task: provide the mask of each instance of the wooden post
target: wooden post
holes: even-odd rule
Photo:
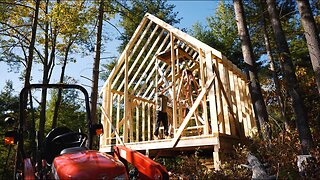
[[[145,109],[146,103],[142,102],[142,141],[145,141],[145,132],[146,134],[145,127],[145,118],[146,120],[145,112],[146,110]]]
[[[225,127],[223,111],[222,95],[221,91],[221,87],[218,81],[218,79],[216,76],[215,81],[215,88],[216,98],[217,112],[217,116],[219,128],[219,133],[225,133]],[[219,61],[216,56],[215,59],[215,64],[214,64],[217,69],[218,69],[220,65]],[[220,73],[219,71],[215,73]]]
[[[112,143],[112,139],[115,137],[112,135],[112,128],[113,124],[112,124],[113,122],[112,118],[113,108],[113,96],[116,94],[111,93],[111,98],[109,104],[110,102],[109,109],[109,117],[111,117],[110,122],[110,126],[108,126],[108,135],[106,135],[110,138],[107,139],[109,145],[110,144]]]
[[[217,111],[216,102],[215,89],[213,85],[209,90],[208,95],[209,103],[210,107],[210,114],[212,133],[213,135],[217,135],[217,137],[219,133],[218,124],[218,115]],[[206,50],[205,54],[206,68],[207,77],[206,80],[208,80],[214,77],[214,70],[211,68],[213,67],[212,60],[211,51]],[[218,84],[216,82],[216,78],[215,76],[214,83],[214,84]],[[202,64],[201,61],[200,64]],[[206,102],[205,103],[206,105]]]
[[[140,128],[139,115],[140,117],[139,112],[139,104],[137,104],[136,107],[136,131],[135,129],[136,133],[135,131],[136,135],[136,142],[139,142]]]
[[[202,90],[205,86],[205,76],[204,63],[205,65],[204,55],[202,50],[200,47],[199,52],[199,58],[200,70],[199,68],[200,80],[201,88]],[[202,118],[203,118],[205,123],[204,126],[204,134],[207,135],[209,134],[209,129],[210,129],[209,125],[209,121],[207,113],[207,96],[204,96],[202,100],[202,108],[203,106]],[[210,96],[210,91],[212,90],[209,90],[208,97]],[[217,125],[217,122],[215,122],[213,123]],[[211,54],[210,53],[210,57],[211,59]],[[214,89],[213,85],[212,88],[213,89]],[[211,117],[211,121],[213,120]],[[214,109],[216,108],[214,107],[213,107]],[[217,115],[213,116],[216,117],[216,116]],[[212,112],[215,113],[217,112]],[[209,60],[211,61],[213,60]],[[216,128],[215,130],[217,130]],[[212,67],[212,64],[211,65]]]
[[[176,71],[175,66],[175,59],[176,61],[174,46],[174,37],[172,32],[170,32],[170,36],[171,52],[171,65],[172,83],[172,91],[173,95],[172,99],[173,103],[172,102],[173,108],[173,113],[172,111],[173,121],[173,128],[176,129],[177,127],[177,110],[176,93],[176,80],[175,75]]]
[[[220,170],[220,166],[221,162],[219,156],[219,149],[220,149],[219,145],[215,145],[214,148],[213,157],[214,163],[214,167],[216,171],[219,170]]]
[[[112,100],[111,89],[110,84],[111,86],[110,82],[108,85],[107,83],[106,92],[105,90],[106,95],[105,98],[106,96],[105,103],[105,108],[107,113],[111,112],[110,111],[110,103]],[[105,138],[104,140],[108,146],[110,144],[109,139],[110,138],[109,133],[110,125],[109,123],[105,123],[106,125],[105,129],[104,127],[105,133]]]
[[[126,50],[125,55],[125,75],[124,82],[125,80],[124,95],[124,117],[123,134],[124,143],[127,143],[128,141],[128,129],[129,115],[129,108],[130,110],[129,104],[129,100],[128,83],[128,66],[129,64],[128,59],[128,55]]]
[[[225,133],[229,135],[231,135],[231,133],[229,117],[228,105],[226,100],[227,99],[222,97],[223,95],[222,93],[221,100],[222,98],[223,107],[224,123],[225,129]],[[220,90],[223,91],[223,88],[226,92],[227,82],[225,81],[227,81],[226,77],[225,70],[226,67],[221,63],[220,65],[219,63],[219,72],[222,72],[220,78],[221,78],[220,81],[222,82],[222,86],[220,86]]]
[[[151,130],[151,113],[150,108],[151,110],[151,105],[149,104],[147,104],[148,110],[148,141],[151,141],[151,135],[153,132]],[[157,111],[154,110],[153,112],[155,113]],[[155,119],[155,116],[153,116],[153,119]]]
[[[226,72],[228,79],[228,87],[226,92],[227,94],[227,98],[229,99],[231,112],[229,112],[229,116],[231,129],[231,134],[235,136],[240,136],[239,132],[238,119],[237,112],[235,104],[236,104],[234,94],[234,86],[233,73],[231,69],[229,69],[233,67],[230,67]]]
[[[117,100],[117,109],[116,124],[116,128],[117,132],[120,132],[120,109],[121,95],[120,94],[116,96],[118,97]],[[117,140],[116,144],[117,144],[121,143]]]

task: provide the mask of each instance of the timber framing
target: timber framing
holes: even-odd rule
[[[255,126],[254,115],[247,81],[243,72],[217,50],[205,44],[193,37],[166,23],[154,16],[147,13],[137,28],[131,39],[120,56],[116,65],[103,86],[101,93],[103,100],[101,109],[102,113],[101,122],[104,126],[104,133],[100,140],[100,150],[106,152],[112,152],[112,146],[120,144],[140,151],[165,150],[194,149],[203,147],[211,149],[213,153],[215,169],[219,169],[219,152],[222,147],[232,147],[233,143],[244,141],[247,137],[252,135]],[[156,122],[156,108],[158,104],[157,99],[157,94],[163,94],[169,98],[167,114],[168,112],[170,138],[155,139],[153,135]]]

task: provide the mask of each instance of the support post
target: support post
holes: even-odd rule
[[[210,127],[209,126],[209,121],[207,111],[207,96],[204,96],[202,100],[202,105],[203,109],[202,116],[203,114],[202,118],[203,118],[205,123],[204,126],[205,126],[204,130],[204,134],[207,135],[209,134]],[[200,56],[199,60],[200,68],[199,73],[200,71],[201,85],[202,90],[205,86],[205,72],[204,67],[205,63],[204,56],[202,49],[199,49],[199,56]],[[211,116],[211,121],[214,117],[216,120],[216,116],[212,117]],[[209,94],[210,96],[210,91],[212,90],[209,90]],[[213,89],[214,89],[213,85],[212,88]]]
[[[219,149],[220,149],[219,145],[215,145],[214,147],[213,158],[214,163],[214,167],[216,171],[219,170],[220,170],[220,166],[221,162],[219,156]]]
[[[218,116],[216,106],[216,101],[214,89],[215,89],[213,85],[209,90],[208,95],[209,102],[210,108],[210,114],[212,129],[212,134],[218,136],[219,132],[218,127]],[[205,59],[206,63],[207,79],[208,80],[214,77],[214,71],[212,67],[213,67],[211,55],[211,51],[206,51],[205,54],[206,58]],[[216,87],[216,82],[215,85]],[[217,98],[219,98],[218,96]]]
[[[177,110],[176,93],[176,78],[175,76],[176,72],[175,63],[176,57],[175,57],[174,40],[173,34],[174,33],[170,32],[170,36],[171,50],[171,65],[172,83],[172,91],[173,96],[172,98],[173,110],[172,114],[173,118],[173,128],[176,129],[177,127]]]
[[[125,51],[125,75],[124,82],[125,80],[124,95],[124,114],[125,120],[124,118],[123,133],[123,138],[125,143],[129,142],[128,141],[128,129],[129,115],[129,108],[130,110],[129,104],[129,100],[128,83],[128,64],[129,66],[128,57],[128,53],[129,52]]]

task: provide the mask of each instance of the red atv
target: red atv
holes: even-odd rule
[[[115,146],[113,156],[108,154],[92,150],[92,144],[93,136],[103,134],[103,128],[101,124],[92,124],[90,113],[88,92],[82,86],[76,85],[54,84],[42,85],[44,84],[33,84],[22,89],[20,95],[20,117],[18,127],[13,131],[6,131],[5,144],[13,144],[17,143],[17,152],[15,162],[14,178],[17,179],[129,179],[129,172],[127,162],[131,163],[134,166],[137,173],[135,178],[142,179],[168,179],[168,173],[164,167],[138,152],[122,146]],[[86,108],[87,130],[88,133],[73,131],[67,127],[58,127],[53,129],[47,134],[41,143],[38,137],[37,148],[37,152],[27,155],[26,151],[25,128],[26,117],[25,113],[26,101],[27,94],[30,90],[35,88],[78,89],[84,94]]]

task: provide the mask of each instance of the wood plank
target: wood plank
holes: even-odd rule
[[[239,81],[241,81],[241,79],[237,76],[235,74],[234,79],[234,83],[235,99],[237,108],[238,122],[240,127],[239,127],[241,131],[240,132],[240,137],[245,137],[245,129],[244,131],[245,126],[243,122],[245,121],[243,121],[242,110],[241,99],[239,98],[241,98],[239,85]]]
[[[216,145],[219,143],[218,138],[217,136],[209,135],[205,136],[201,136],[187,137],[181,137],[180,141],[179,142],[175,148],[177,149],[182,148],[186,148],[190,147],[194,149],[194,148],[204,146],[211,146]],[[148,149],[148,150],[152,150],[171,149],[172,147],[172,139],[162,139],[160,140],[146,141],[142,142],[130,143],[126,143],[126,147],[128,147],[134,150],[141,151]],[[101,153],[102,152],[109,152],[109,146],[105,146],[100,148]]]
[[[146,64],[148,59],[149,59],[149,57],[158,43],[162,36],[164,32],[164,30],[162,30],[155,41],[154,42],[152,46],[149,50],[147,54],[144,58],[140,66],[139,67],[136,71],[129,84],[129,87],[131,87],[134,81],[141,71],[143,67],[145,67]],[[147,72],[149,70],[150,66],[146,66],[148,67],[144,70],[144,72],[140,77],[140,79],[139,79],[137,84],[139,84],[142,80]],[[150,63],[153,62],[152,59]]]
[[[143,101],[142,104],[142,141],[145,141],[146,139],[145,133],[146,134],[145,125],[146,121],[145,123],[146,118],[145,111],[146,111],[145,107],[146,105]]]
[[[147,85],[148,84],[150,83],[150,79],[155,71],[156,70],[154,65],[156,58],[156,56],[155,55],[149,63],[147,67],[141,77],[137,83],[134,88],[134,92],[136,92],[138,87],[140,84],[143,78],[147,75],[148,75],[145,81],[144,85],[142,85],[142,86],[138,92],[137,95],[138,97],[140,94]],[[168,33],[164,40],[159,47],[156,53],[156,54],[160,52],[161,51],[163,47],[166,43],[170,36]],[[150,73],[147,73],[150,67],[154,67],[153,68]],[[170,43],[168,43],[166,48],[168,48],[170,45]],[[151,81],[152,83],[152,80]]]
[[[129,98],[128,81],[128,68],[129,64],[128,59],[128,55],[126,51],[125,60],[125,76],[124,80],[126,83],[125,82],[124,93],[124,122],[123,130],[124,142],[127,143],[128,141],[128,134],[129,136],[128,129],[129,129],[128,124],[130,117],[131,119],[129,112],[130,107],[129,104]]]
[[[128,94],[129,98],[141,101],[148,103],[154,104],[154,102],[147,99],[136,96],[129,94],[129,96]],[[111,92],[116,94],[121,95],[123,96],[124,94],[124,92],[119,91],[115,90],[111,90]]]
[[[117,73],[120,67],[120,65],[124,63],[125,52],[133,46],[137,39],[137,35],[140,34],[148,20],[147,17],[144,17],[138,26],[131,38],[124,50],[120,56],[117,64],[113,70],[111,72],[104,85],[101,90],[102,93],[105,88],[106,88],[106,85],[112,81],[115,75],[117,75]]]
[[[113,96],[115,96],[112,92],[111,94],[111,99],[109,107],[109,117],[113,117],[113,100],[112,102]],[[110,119],[110,123],[111,123],[109,127],[108,128],[108,132],[107,137],[109,137],[110,139],[112,131],[113,123],[112,119]],[[111,140],[109,139],[107,139],[108,142],[106,143],[111,144]]]
[[[251,131],[252,126],[253,128],[252,124],[254,123],[253,113],[254,114],[252,106],[252,103],[250,93],[248,84],[246,82],[245,86],[246,96],[246,105],[248,116],[248,126],[250,129],[250,133]],[[251,137],[251,134],[250,135]]]
[[[232,134],[236,136],[240,136],[239,131],[238,121],[237,110],[235,104],[236,104],[234,94],[234,85],[233,76],[233,72],[228,69],[226,69],[226,73],[228,78],[228,82],[227,80],[228,86],[227,91],[226,93],[230,103],[230,109],[233,111],[229,113],[231,117],[230,120],[231,124],[231,130]]]
[[[241,109],[242,118],[245,129],[245,135],[248,136],[249,136],[249,130],[247,117],[245,103],[246,105],[245,100],[245,82],[241,80],[239,80],[239,89],[240,93],[239,93],[240,95]]]
[[[174,38],[173,33],[170,33],[171,52],[171,63],[172,81],[172,91],[173,95],[172,99],[173,113],[172,111],[173,119],[173,128],[176,129],[177,127],[177,110],[176,93],[176,80],[175,75],[176,71],[175,66],[176,57],[174,47]]]
[[[140,118],[139,112],[139,108],[137,105],[135,109],[136,109],[136,123],[135,124],[136,128],[135,132],[136,136],[135,141],[137,142],[141,141],[139,140],[140,132],[140,120],[139,122]]]
[[[148,37],[146,42],[142,48],[139,52],[138,56],[135,59],[131,65],[129,71],[129,77],[134,69],[136,72],[135,74],[139,74],[137,73],[136,69],[136,66],[140,59],[142,55],[143,55],[152,39],[158,29],[159,26],[157,25],[155,29],[153,31],[149,37]],[[154,49],[150,49],[143,61],[145,61],[150,56],[151,52],[149,52],[153,50]],[[130,87],[130,86],[135,79],[136,75],[135,77],[131,78],[129,85],[129,89]],[[123,87],[124,83],[123,80],[117,90],[119,90]],[[131,55],[129,58],[130,59],[132,58],[133,54],[132,52]],[[140,46],[138,45],[138,43],[136,46],[135,44],[135,48]],[[146,31],[145,29],[144,34]],[[141,64],[140,67],[142,67]]]
[[[232,117],[235,121],[236,117],[235,119],[235,114],[234,114],[230,100],[227,98],[227,94],[225,90],[222,88],[221,90],[225,100],[227,104],[226,108],[228,108],[229,113],[230,111],[231,119]],[[217,74],[218,83],[222,86],[222,84],[221,80],[219,76],[219,74]],[[218,72],[217,68],[214,66],[213,68],[216,73]],[[235,129],[239,132],[241,130],[237,129]]]
[[[106,95],[107,97],[107,90],[109,89],[105,88],[102,92],[104,93],[102,94],[103,96],[102,106],[100,107],[106,108],[107,99]],[[107,126],[108,126],[106,118],[102,115],[101,116],[101,122],[103,126],[104,130],[104,132],[106,132]],[[103,134],[100,139],[100,146],[103,145],[107,144],[106,143],[105,138],[106,140],[106,134]]]
[[[128,53],[127,57],[128,56],[129,61],[130,61],[136,50],[137,49],[144,38],[144,37],[148,31],[152,24],[152,23],[150,20],[149,22],[146,28],[145,28],[138,41],[135,45],[134,43],[133,49],[131,52],[131,48],[130,48],[126,50],[124,50]],[[118,81],[124,71],[124,68],[126,67],[123,66],[120,71],[120,72],[117,73],[117,76],[114,80],[111,87],[113,88]],[[120,90],[122,86],[118,86],[120,87],[116,90]],[[130,56],[129,53],[130,51]]]
[[[151,106],[153,106],[148,104],[147,106],[148,108],[148,140],[151,141],[151,134],[153,134],[151,128],[151,112],[152,114],[151,110]]]
[[[204,119],[204,133],[205,135],[209,134],[210,129],[209,118],[208,120],[207,104],[207,100],[206,96],[204,96],[201,103],[203,108],[202,116]],[[204,66],[206,62],[204,58],[205,58],[203,53],[201,48],[200,50],[199,48],[199,54],[200,58],[199,65],[200,69],[199,67],[200,80],[201,88],[202,90],[205,86],[205,71]],[[210,92],[212,88],[209,91],[208,96],[209,98],[211,92]],[[217,130],[217,126],[216,129],[214,130]],[[210,56],[211,58],[211,53]],[[211,66],[212,68],[212,63]]]
[[[121,95],[117,95],[118,99],[117,97],[117,108],[116,123],[116,131],[119,132],[120,132],[120,109]],[[116,144],[120,143],[121,142],[117,140]]]
[[[222,63],[218,63],[218,67],[217,67],[220,74],[217,75],[217,79],[219,84],[219,88],[221,92],[221,98],[222,104],[221,108],[223,113],[224,133],[230,135],[231,133],[229,118],[229,114],[227,106],[228,106],[226,100],[223,96],[223,92],[225,88],[225,79],[224,68],[225,68],[223,64]],[[219,83],[222,82],[224,83]]]

